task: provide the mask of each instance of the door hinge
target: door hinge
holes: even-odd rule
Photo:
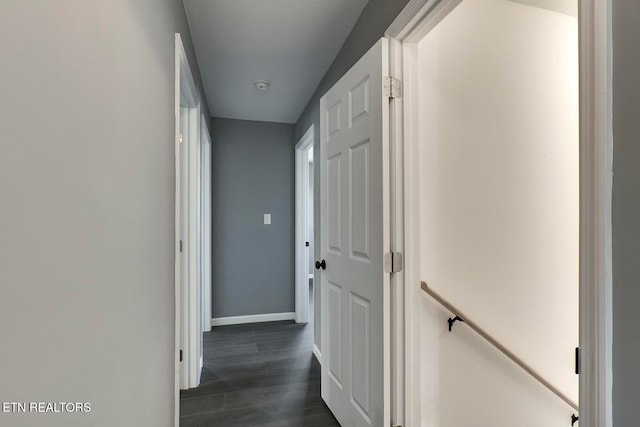
[[[581,367],[580,347],[576,347],[575,350],[575,373],[576,375],[580,375]]]
[[[182,253],[183,249],[183,242],[181,239],[179,242],[179,252]]]
[[[181,348],[179,351],[179,361],[182,362],[183,360],[183,351]]]
[[[397,252],[391,252],[384,255],[384,269],[385,273],[396,273],[402,271],[403,267],[403,258],[401,253]]]
[[[384,81],[383,85],[384,91],[384,95],[388,98],[396,99],[402,97],[401,88],[401,80],[397,78],[393,77],[384,77]]]
[[[183,141],[183,135],[181,134],[179,134],[179,138],[178,139],[179,143],[182,143]]]

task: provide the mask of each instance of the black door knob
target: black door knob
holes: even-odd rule
[[[316,261],[315,263],[315,267],[316,269],[320,269],[325,270],[326,268],[326,264],[325,260],[321,260],[323,261]]]

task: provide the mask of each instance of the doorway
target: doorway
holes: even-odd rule
[[[211,329],[211,270],[210,255],[211,249],[210,224],[211,220],[210,169],[210,137],[205,117],[201,113],[201,103],[186,56],[180,35],[176,33],[175,38],[175,314],[175,425],[179,424],[179,391],[197,387],[200,383],[203,366],[203,332]]]
[[[490,346],[462,326],[443,336],[449,325],[438,321],[446,312],[432,298],[422,302],[423,325],[422,356],[439,360],[433,367],[425,367],[422,380],[436,389],[433,401],[424,403],[425,419],[448,425],[470,424],[472,408],[484,407],[483,424],[502,425],[517,414],[536,424],[553,426],[566,423],[578,409],[578,378],[574,368],[575,350],[578,346],[579,264],[579,155],[578,26],[576,1],[558,1],[551,7],[539,1],[487,0],[462,0],[417,43],[419,115],[423,118],[418,126],[419,196],[418,245],[420,278],[440,294],[535,371],[561,395],[551,394],[503,355],[490,356]],[[512,393],[527,393],[537,398],[506,405]],[[492,387],[479,379],[489,371],[493,375]],[[453,411],[457,405],[464,405],[469,411]],[[439,380],[428,380],[437,368]],[[432,405],[441,408],[436,419]],[[561,10],[558,5],[574,6]]]
[[[295,146],[295,191],[296,195],[295,210],[295,314],[297,323],[314,322],[314,332],[317,324],[313,307],[317,300],[314,296],[315,289],[314,274],[314,183],[313,175],[314,165],[313,147],[314,143],[314,127],[312,124]],[[318,349],[314,344],[314,353]]]

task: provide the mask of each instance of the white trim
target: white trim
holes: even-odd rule
[[[175,307],[174,378],[174,426],[179,427],[179,389],[193,387],[199,385],[202,351],[202,323],[199,317],[201,296],[200,279],[199,239],[198,232],[200,221],[198,205],[200,137],[200,98],[193,79],[188,60],[180,34],[175,32],[174,43],[174,104],[175,192],[174,207],[175,211],[174,236]],[[180,239],[184,240],[183,253],[180,252]],[[184,360],[180,362],[180,350],[182,346]],[[183,224],[186,228],[186,236],[182,236]],[[181,132],[186,135],[181,145]],[[182,219],[182,212],[187,213]],[[181,344],[182,337],[185,342]],[[187,309],[182,308],[186,304]]]
[[[202,204],[201,208],[202,222],[201,234],[202,284],[202,307],[203,331],[207,332],[211,330],[212,306],[212,275],[211,250],[212,246],[211,229],[212,214],[211,185],[211,138],[204,114],[201,118],[201,166],[202,170],[201,177],[201,192]]]
[[[180,146],[179,142],[180,134],[180,98],[181,94],[180,87],[181,54],[184,48],[178,33],[175,33],[174,77],[174,177],[174,292],[174,392],[174,426],[179,427],[180,415],[180,355],[179,351],[180,343],[181,290],[180,283],[181,272],[180,265],[179,237],[180,221]]]
[[[200,240],[199,225],[200,218],[199,211],[199,171],[200,163],[199,159],[200,145],[200,107],[196,106],[187,108],[188,120],[188,132],[184,135],[183,144],[187,150],[188,162],[188,196],[187,201],[188,217],[186,243],[183,235],[183,253],[186,249],[187,264],[189,269],[186,289],[188,294],[188,320],[187,327],[183,327],[183,332],[186,332],[188,342],[187,347],[183,349],[183,362],[188,378],[182,378],[183,388],[190,388],[197,387],[200,382],[199,358],[202,351],[201,343],[202,339],[202,323],[199,315],[200,311],[201,289],[199,241]]]
[[[397,16],[385,32],[386,37],[394,38],[400,41],[404,40],[406,35],[410,33],[414,29],[416,25],[423,17],[427,15],[429,8],[438,0],[410,0],[403,9]]]
[[[582,373],[580,379],[580,423],[582,427],[612,427],[612,354],[611,210],[612,159],[611,46],[611,0],[579,0],[580,85],[580,200],[580,344],[582,351]],[[416,266],[420,256],[415,236],[419,235],[418,218],[414,214],[418,163],[412,154],[412,142],[416,140],[412,130],[418,119],[415,115],[417,99],[414,95],[415,79],[413,72],[417,54],[415,42],[423,37],[426,29],[431,28],[462,0],[411,0],[384,34],[403,43],[403,49],[392,49],[391,64],[402,63],[403,99],[403,113],[392,115],[392,122],[402,120],[404,135],[395,133],[396,137],[404,139],[404,163],[396,174],[404,177],[404,233],[405,263],[404,278],[406,283],[405,292],[405,421],[402,425],[416,427],[422,425],[420,411],[421,401],[419,331],[419,317],[413,304],[419,297],[419,272]]]
[[[309,295],[308,276],[309,248],[305,246],[305,241],[311,241],[308,235],[309,214],[308,209],[310,164],[307,150],[313,149],[314,137],[314,125],[311,125],[295,146],[295,310],[297,323],[307,323],[309,319]]]
[[[582,371],[580,380],[580,426],[585,427],[612,427],[612,314],[611,235],[612,154],[613,146],[612,127],[611,0],[581,0],[579,4],[580,83],[580,240],[580,343],[582,355]]]
[[[420,300],[419,285],[421,278],[419,272],[420,249],[419,242],[419,215],[416,207],[419,203],[419,194],[417,184],[419,180],[419,170],[418,157],[413,155],[415,142],[417,138],[415,129],[419,119],[417,115],[418,98],[415,90],[417,79],[415,75],[417,56],[416,44],[403,43],[403,48],[394,50],[393,62],[402,61],[403,104],[402,117],[393,117],[394,121],[401,120],[403,131],[403,161],[402,170],[395,171],[403,177],[404,209],[403,215],[404,225],[404,297],[405,309],[404,314],[405,336],[405,421],[404,425],[408,427],[417,427],[422,425],[421,409],[422,405],[420,330],[420,314],[415,302]]]
[[[211,323],[213,327],[220,326],[253,323],[267,322],[291,320],[295,320],[296,314],[295,312],[284,312],[282,313],[274,313],[251,315],[237,316],[214,318],[211,319]]]
[[[405,43],[410,42],[416,42],[422,39],[427,33],[463,0],[411,0],[386,31],[385,36],[396,39]]]
[[[313,347],[313,353],[317,360],[319,364],[322,364],[322,358],[321,353],[318,347],[314,344]]]
[[[390,275],[390,337],[391,345],[390,368],[390,397],[391,401],[390,414],[392,425],[405,425],[405,414],[406,410],[405,395],[405,329],[404,272],[400,271]],[[403,170],[403,125],[402,118],[403,102],[401,98],[395,98],[390,101],[389,108],[389,179],[390,251],[404,254],[404,194],[403,187],[404,183]],[[389,39],[389,75],[401,79],[403,70],[401,53],[402,43],[394,39]]]
[[[382,188],[382,232],[383,254],[391,252],[392,236],[394,230],[392,230],[393,191],[391,187],[391,170],[393,169],[391,153],[391,131],[390,127],[391,115],[391,106],[395,102],[389,102],[389,98],[385,98],[382,104]],[[383,337],[383,421],[385,425],[391,425],[392,393],[391,379],[392,359],[392,330],[395,326],[391,308],[391,274],[386,274],[383,269],[382,281],[383,291],[382,307],[383,325],[382,333]],[[383,78],[390,74],[390,57],[389,40],[384,37],[380,40],[382,56],[380,65]]]

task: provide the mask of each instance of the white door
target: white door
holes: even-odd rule
[[[389,359],[388,309],[389,277],[384,272],[383,255],[388,243],[388,175],[386,166],[388,147],[389,100],[384,96],[383,79],[388,73],[388,41],[382,38],[321,99],[321,258],[326,262],[326,269],[320,271],[322,291],[322,397],[343,427],[370,426],[380,427],[389,425],[388,363]]]

